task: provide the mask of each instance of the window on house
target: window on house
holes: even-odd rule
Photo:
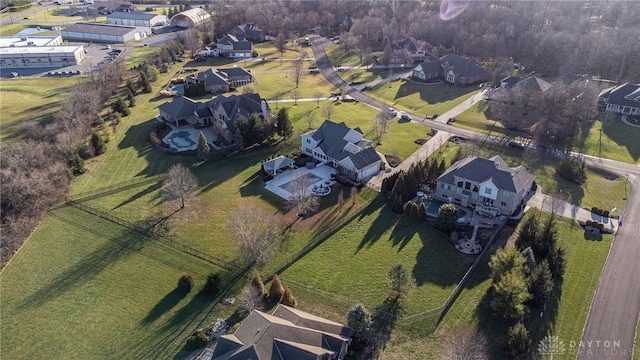
[[[457,187],[461,187],[459,188],[463,187],[463,183],[464,182],[461,181],[457,182]]]
[[[463,187],[467,190],[470,190],[471,188],[471,183],[467,182],[465,182],[465,186]]]
[[[504,201],[502,201],[501,204],[504,208],[505,207],[507,206],[507,203]]]
[[[310,139],[306,139],[306,141],[309,145],[311,142],[311,140]]]
[[[484,193],[487,194],[491,195],[492,193],[492,189],[490,188],[485,188],[485,189]]]

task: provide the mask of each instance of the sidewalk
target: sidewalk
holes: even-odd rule
[[[615,233],[618,229],[619,223],[618,219],[605,218],[580,207],[560,200],[551,196],[542,193],[540,187],[530,199],[527,204],[527,208],[534,207],[542,211],[550,213],[553,211],[558,215],[568,218],[585,222],[588,220],[595,221],[605,224],[605,228],[611,229]]]

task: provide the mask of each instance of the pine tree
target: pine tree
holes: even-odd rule
[[[283,297],[281,301],[282,304],[291,307],[296,308],[297,306],[297,301],[293,295],[288,287],[285,287]]]
[[[135,96],[137,92],[137,90],[134,84],[131,79],[127,79],[126,83],[126,87],[133,96]]]
[[[197,151],[197,154],[199,158],[205,160],[207,159],[210,152],[210,147],[205,136],[202,131],[201,133],[200,131],[199,136]]]
[[[392,211],[397,214],[403,214],[404,210],[403,207],[403,203],[402,199],[400,195],[395,195],[394,197],[393,195]]]
[[[284,288],[278,275],[274,275],[270,285],[269,293],[268,296],[271,300],[279,302],[283,300],[282,299],[285,293],[285,288]]]
[[[281,108],[278,113],[276,118],[277,126],[277,131],[278,135],[279,135],[285,139],[288,139],[293,133],[293,128],[286,108]]]
[[[552,275],[547,259],[543,259],[532,271],[528,279],[528,283],[529,291],[532,296],[531,301],[535,304],[541,305],[549,299],[553,290],[554,286]]]
[[[84,159],[80,156],[81,155],[76,154],[71,164],[71,170],[73,174],[73,175],[77,176],[82,174],[86,172],[85,163]]]
[[[522,322],[517,322],[514,326],[510,327],[502,349],[504,354],[509,359],[517,359],[522,358],[529,352],[531,344],[531,339],[528,331]]]
[[[114,112],[120,113],[123,116],[128,116],[130,113],[130,111],[121,97],[117,97],[115,101],[112,103],[111,108]]]
[[[531,247],[536,240],[538,229],[538,221],[537,216],[533,215],[527,217],[524,223],[521,228],[517,241],[517,246],[522,249],[524,248]]]
[[[348,312],[347,317],[347,325],[353,329],[352,335],[355,340],[366,344],[371,341],[371,326],[372,322],[371,319],[371,315],[367,309],[361,304],[357,304]]]
[[[425,220],[427,219],[427,215],[426,206],[424,202],[421,202],[419,209],[418,214],[420,220]]]
[[[97,155],[103,154],[106,150],[106,145],[104,140],[101,135],[94,131],[91,135],[91,143],[94,149],[94,153]]]

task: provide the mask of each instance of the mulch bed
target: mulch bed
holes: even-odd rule
[[[392,155],[385,155],[385,158],[391,167],[397,167],[402,161],[398,156]]]

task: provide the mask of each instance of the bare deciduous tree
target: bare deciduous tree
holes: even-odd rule
[[[305,110],[302,115],[302,116],[307,122],[309,130],[313,128],[313,123],[315,119],[315,114],[313,110]]]
[[[238,310],[240,315],[244,317],[248,316],[253,310],[264,310],[264,297],[260,290],[256,288],[253,284],[247,284],[242,290],[240,296],[240,305]]]
[[[281,234],[278,223],[275,216],[270,216],[263,210],[254,206],[244,206],[234,212],[229,223],[230,230],[234,233],[236,238],[239,243],[242,255],[249,264],[265,264],[277,250],[280,244]]]
[[[194,28],[189,28],[191,29],[186,30],[183,35],[181,40],[186,48],[188,49],[192,57],[194,57],[201,46],[201,35],[198,30]]]
[[[385,110],[379,111],[374,120],[374,131],[377,143],[381,145],[381,140],[383,135],[387,132],[388,125],[392,121],[393,117],[389,112]]]
[[[320,105],[319,104],[322,97],[322,93],[320,91],[316,91],[313,93],[313,97],[315,98],[317,106],[318,109]]]
[[[380,63],[386,67],[384,68],[388,67],[391,62],[392,58],[392,50],[391,46],[388,42],[383,51],[382,57],[381,55],[380,59]]]
[[[293,71],[293,77],[295,84],[296,88],[298,88],[301,79],[303,74],[303,61],[300,59],[296,59],[292,61]]]
[[[290,197],[287,202],[287,207],[297,212],[299,217],[305,217],[311,215],[318,209],[319,203],[318,198],[309,192],[308,189],[312,184],[310,180],[303,176],[300,176],[290,182],[293,185]]]
[[[291,91],[291,95],[294,100],[294,105],[297,105],[297,102],[300,97],[300,91],[297,89],[295,89]]]
[[[280,57],[282,57],[284,52],[286,48],[286,40],[287,42],[286,36],[282,33],[278,33],[274,44],[280,53]]]
[[[332,116],[335,110],[334,105],[331,103],[325,103],[327,104],[323,104],[323,105],[321,108],[322,113],[327,120],[331,120],[331,116]]]
[[[484,360],[489,359],[488,342],[487,336],[482,332],[467,325],[465,325],[452,330],[444,340],[444,342],[440,352],[440,357],[444,359],[461,360]]]
[[[181,204],[181,208],[185,207],[186,200],[198,186],[198,179],[189,168],[181,164],[176,164],[170,168],[167,176],[164,181],[164,187],[162,191],[163,197],[169,201],[179,199]]]

